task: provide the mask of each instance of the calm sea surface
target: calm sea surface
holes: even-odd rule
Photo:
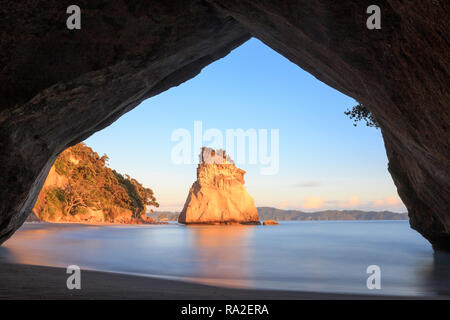
[[[403,295],[450,295],[450,259],[448,255],[434,254],[428,242],[410,228],[407,221],[307,221],[303,222],[281,222],[281,226],[185,226],[176,224],[143,226],[95,226],[44,224],[26,224],[0,248],[0,260],[29,264],[66,267],[73,264],[78,265],[82,268],[181,279],[222,286],[278,289],[303,291]],[[381,269],[381,290],[369,290],[366,285],[367,275],[366,270],[369,265],[378,265]]]

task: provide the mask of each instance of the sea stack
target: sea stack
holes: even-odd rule
[[[235,166],[233,161],[225,153],[225,151],[220,149],[216,150],[209,148],[203,147],[199,157],[199,164],[197,168],[197,179],[191,187],[184,207],[178,218],[178,222],[185,224],[260,224],[257,210],[255,206],[253,198],[249,195],[244,186],[244,177],[245,171]]]

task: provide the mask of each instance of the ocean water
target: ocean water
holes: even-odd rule
[[[88,269],[171,278],[229,287],[260,288],[320,292],[360,293],[367,294],[420,296],[425,295],[450,295],[450,259],[448,255],[434,253],[429,243],[416,232],[411,230],[407,221],[289,221],[277,226],[186,226],[177,224],[137,226],[120,225],[96,226],[57,224],[26,224],[0,248],[0,259],[5,261],[39,265],[66,267],[73,264]],[[368,290],[366,283],[368,276],[367,267],[371,265],[378,265],[381,271],[381,289]]]

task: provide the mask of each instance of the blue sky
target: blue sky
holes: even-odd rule
[[[160,210],[180,210],[195,179],[195,164],[175,164],[170,156],[177,142],[171,141],[172,132],[182,127],[193,134],[195,121],[202,121],[203,130],[218,129],[225,135],[225,129],[279,129],[279,171],[272,175],[261,175],[261,164],[244,163],[238,166],[247,171],[245,178],[247,190],[255,200],[256,205],[310,211],[328,209],[354,209],[406,211],[397,194],[395,187],[387,170],[387,159],[380,131],[362,124],[355,128],[343,111],[356,104],[355,100],[327,86],[256,39],[251,39],[224,58],[204,68],[198,76],[157,96],[145,101],[110,126],[88,138],[85,142],[100,154],[106,153],[110,158],[109,165],[120,172],[129,174],[153,189],[161,206]]]

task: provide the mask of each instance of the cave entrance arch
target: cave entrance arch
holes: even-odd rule
[[[177,0],[161,3],[149,3],[145,1],[101,3],[79,2],[83,17],[82,28],[77,34],[64,27],[67,4],[62,1],[47,1],[41,0],[22,6],[16,3],[1,8],[2,50],[0,54],[2,93],[0,97],[1,174],[0,179],[0,242],[7,240],[28,216],[52,163],[61,151],[107,126],[144,100],[192,78],[205,66],[229,53],[233,49],[254,36],[323,82],[362,103],[374,114],[380,124],[389,161],[389,169],[399,193],[409,212],[411,226],[431,242],[436,249],[450,249],[450,220],[448,207],[450,184],[448,89],[448,48],[446,20],[441,15],[449,10],[447,2],[432,4],[381,0],[382,30],[368,30],[366,25],[368,1],[341,1],[333,3],[285,1],[223,0],[191,1]]]
[[[384,147],[379,129],[365,127],[364,122],[356,128],[343,112],[357,102],[319,81],[266,46],[254,37],[242,45],[227,56],[203,69],[198,76],[157,96],[142,102],[139,106],[108,127],[88,138],[85,143],[100,154],[105,153],[110,157],[111,168],[130,175],[154,190],[161,207],[154,210],[177,212],[182,210],[189,188],[196,179],[196,169],[201,145],[226,150],[238,167],[246,171],[245,186],[259,207],[272,207],[307,211],[334,210],[386,210],[406,212],[398,197],[388,172]],[[233,145],[233,150],[228,150],[228,145]],[[235,154],[241,149],[245,154]],[[235,138],[240,133],[243,139]],[[277,145],[273,151],[272,143]]]

